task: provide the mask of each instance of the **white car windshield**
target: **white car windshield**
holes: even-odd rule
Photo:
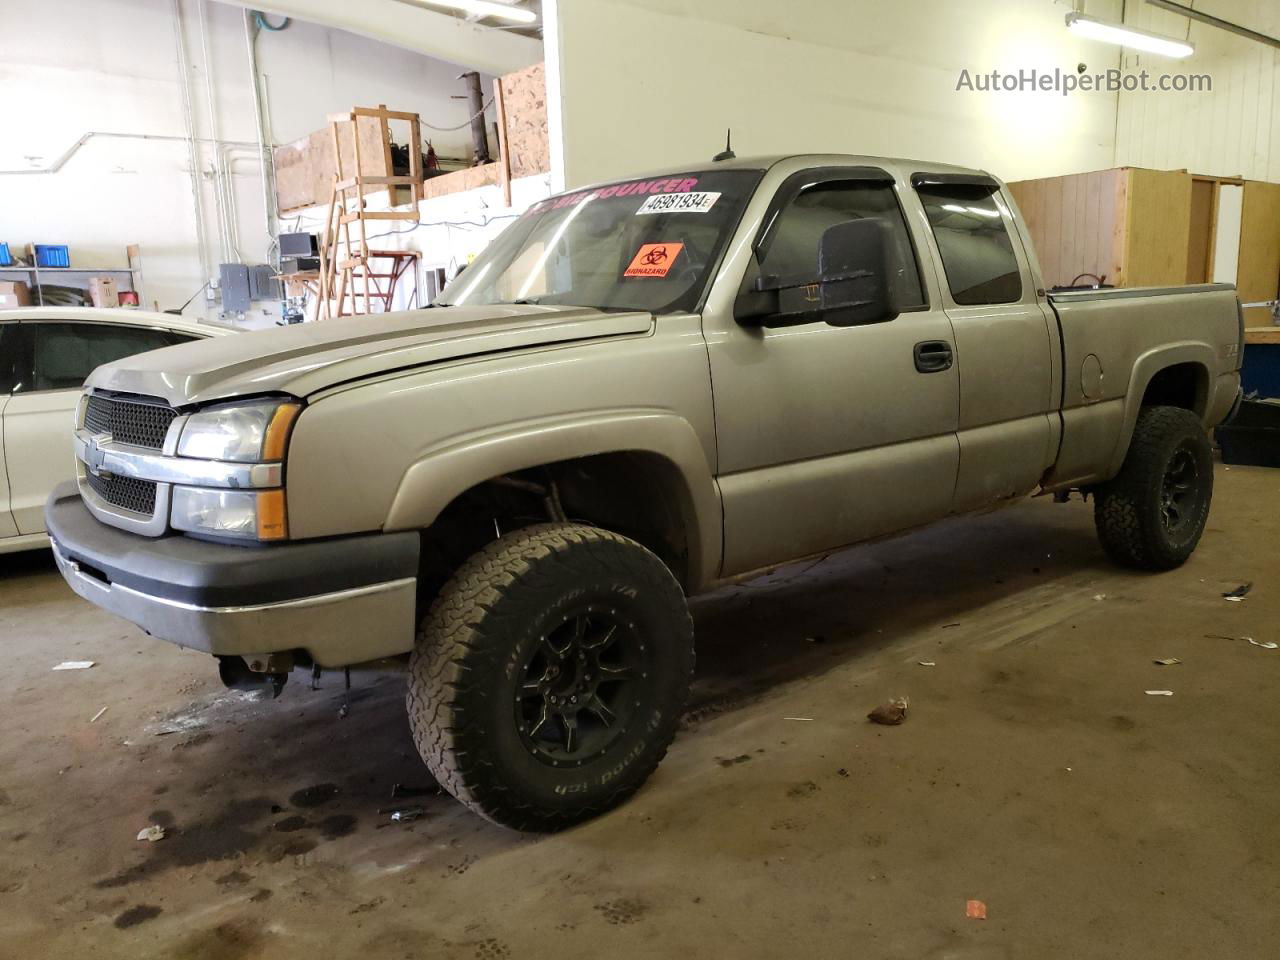
[[[761,170],[700,171],[610,184],[551,197],[532,206],[446,287],[435,304],[440,306],[512,303],[559,304],[660,313],[696,310],[725,246],[762,174]]]

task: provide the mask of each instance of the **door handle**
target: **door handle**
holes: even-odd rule
[[[950,345],[944,341],[926,341],[914,345],[914,360],[917,371],[923,373],[931,373],[944,371],[950,368],[953,362],[953,351]]]

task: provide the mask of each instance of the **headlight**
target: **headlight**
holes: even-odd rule
[[[264,541],[285,539],[287,535],[284,491],[280,489],[261,491],[239,491],[177,486],[172,490],[171,523],[177,529],[214,536]]]
[[[283,459],[289,430],[299,410],[298,404],[277,401],[261,401],[251,403],[216,407],[189,416],[182,432],[177,451],[179,456],[213,460],[241,462],[263,462]]]
[[[276,399],[219,405],[188,416],[178,442],[177,455],[186,458],[240,463],[273,464],[284,460],[289,433],[301,405]],[[205,535],[260,541],[284,540],[288,536],[284,489],[258,490],[214,488],[174,485],[171,500],[171,524],[176,529]]]

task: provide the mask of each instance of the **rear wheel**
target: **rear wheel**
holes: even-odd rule
[[[661,761],[673,737],[687,694],[693,666],[692,626],[680,587],[666,566],[644,547],[620,535],[582,525],[548,524],[523,529],[498,539],[468,560],[445,586],[423,623],[412,659],[408,706],[411,728],[420,753],[442,786],[464,803],[496,823],[519,829],[550,830],[562,828],[611,809],[635,792]]]
[[[1211,500],[1213,480],[1212,451],[1205,431],[1196,414],[1182,408],[1158,406],[1141,410],[1126,458],[1119,474],[1095,492],[1095,524],[1104,549],[1114,562],[1141,569],[1164,570],[1180,566],[1193,552],[1203,532]]]

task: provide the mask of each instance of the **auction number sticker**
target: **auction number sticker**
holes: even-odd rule
[[[683,247],[684,243],[649,243],[641,246],[638,252],[624,273],[623,277],[666,277]]]
[[[718,192],[686,192],[684,193],[668,193],[654,194],[648,197],[635,213],[639,215],[674,212],[693,213],[708,213],[722,194]]]

